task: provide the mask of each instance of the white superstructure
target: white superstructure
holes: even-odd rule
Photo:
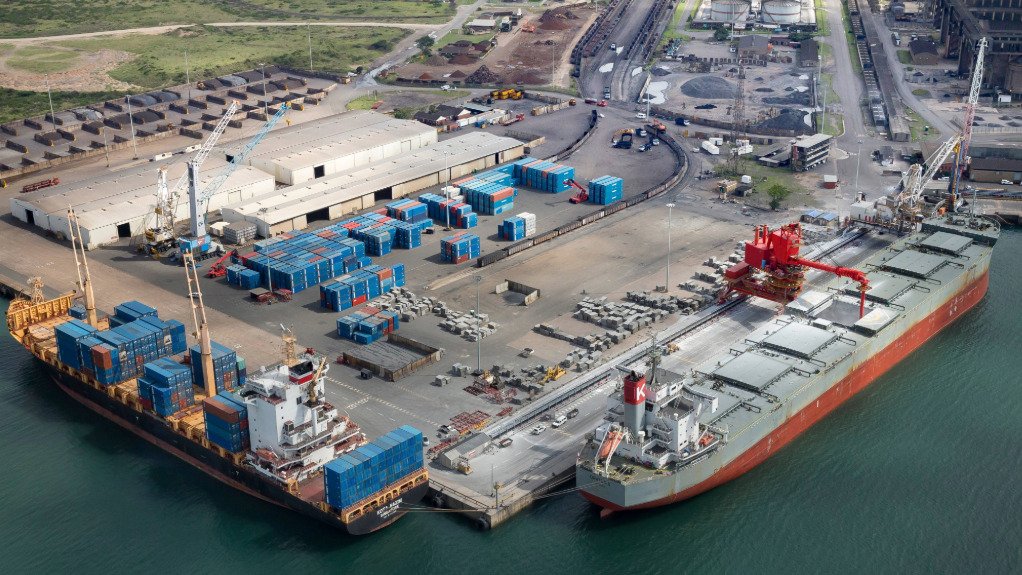
[[[251,448],[250,463],[259,469],[284,481],[292,479],[300,481],[319,472],[323,465],[366,442],[357,425],[338,413],[336,408],[324,400],[323,373],[316,377],[316,367],[311,358],[302,358],[295,366],[278,365],[250,378],[240,392],[247,406]]]

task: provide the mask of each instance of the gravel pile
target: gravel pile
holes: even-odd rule
[[[689,97],[707,99],[734,99],[737,89],[735,85],[720,77],[707,75],[694,78],[684,83],[681,87],[682,93]]]
[[[770,129],[793,130],[799,133],[808,133],[812,132],[811,128],[807,126],[803,118],[807,114],[801,110],[789,109],[782,109],[778,116],[764,121],[755,126],[752,130],[761,129]]]

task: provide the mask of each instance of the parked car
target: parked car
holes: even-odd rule
[[[659,146],[661,143],[659,139],[658,138],[654,138],[651,143],[652,143],[653,146]]]
[[[611,43],[609,47],[610,50],[616,50],[617,48],[617,47],[616,43]]]
[[[531,434],[536,435],[538,435],[542,433],[546,430],[547,426],[544,424],[540,424],[536,426],[531,430]]]
[[[1004,179],[999,183],[1002,185],[1013,185],[1013,182],[1010,180]]]
[[[571,419],[575,417],[579,414],[579,409],[575,408],[573,408],[566,414],[568,419]]]
[[[513,444],[513,439],[509,437],[505,437],[498,443],[498,447],[505,448],[509,446]]]
[[[638,119],[646,119],[647,117],[645,113],[643,112],[638,112],[635,117]]]
[[[603,99],[605,100],[600,100],[597,104],[598,107],[606,107],[608,104],[607,100]]]
[[[640,152],[645,152],[649,150],[651,146],[648,144],[644,144],[638,148],[639,153]]]
[[[552,427],[558,428],[562,425],[567,421],[567,417],[562,414],[558,414],[554,419],[552,423]]]

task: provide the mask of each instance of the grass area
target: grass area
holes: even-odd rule
[[[896,55],[900,63],[906,65],[910,65],[914,62],[912,62],[911,51],[903,49],[896,51]]]
[[[370,110],[373,104],[381,98],[376,94],[367,94],[369,95],[360,96],[348,102],[346,106],[347,110]]]
[[[14,90],[0,87],[0,123],[33,116],[41,115],[49,112],[49,105],[46,92],[37,92]],[[70,92],[54,91],[52,94],[54,110],[62,110],[72,108],[122,96],[123,92]]]
[[[825,121],[824,125],[818,127],[820,132],[833,136],[841,135],[844,131],[844,121],[842,115],[829,111],[836,104],[841,102],[840,97],[833,88],[833,74],[821,74],[821,81],[826,97],[828,111],[825,118],[819,117],[819,119]],[[821,105],[823,100],[821,96]]]
[[[827,20],[827,11],[822,0],[814,0],[816,24],[817,24],[817,36],[825,36],[829,35],[829,23]]]
[[[915,111],[909,108],[906,108],[905,113],[905,119],[909,126],[911,141],[915,142],[930,139],[931,135],[924,130],[926,123]],[[929,132],[936,132],[932,128]]]
[[[432,96],[432,102],[436,104],[452,100],[467,98],[471,96],[471,92],[467,90],[451,90],[447,91],[439,90],[416,90],[415,93],[421,94],[425,97]],[[381,93],[375,90],[373,93],[360,96],[350,101],[346,106],[348,110],[369,110],[376,101],[382,100],[386,102],[388,95],[394,92],[389,92]]]
[[[849,57],[853,71],[860,76],[863,72],[862,67],[858,55],[858,51],[854,35],[851,31],[846,31],[845,37],[848,45]]]
[[[8,43],[0,43],[0,56],[5,55],[15,49],[15,45]]]
[[[688,0],[680,0],[676,6],[671,19],[664,32],[653,54],[659,54],[669,41],[677,39],[682,40],[687,40],[691,38],[682,32],[682,26],[681,17],[686,7]]]
[[[740,174],[727,174],[723,165],[718,165],[715,169],[718,176],[723,177],[735,178],[742,175],[748,175],[752,178],[754,192],[745,198],[745,203],[749,205],[768,209],[770,198],[766,191],[777,184],[792,191],[782,203],[781,207],[788,207],[805,204],[811,200],[811,193],[794,176],[790,169],[765,167],[752,159],[745,159],[740,165]]]
[[[473,43],[484,42],[489,42],[497,33],[481,34],[465,34],[458,30],[452,30],[438,40],[433,48],[436,51],[445,46],[461,40],[467,40]]]
[[[13,52],[7,62],[10,67],[21,70],[44,74],[58,72],[70,69],[78,59],[78,54],[71,50],[61,49],[45,46],[27,46]]]
[[[229,2],[213,0],[18,0],[5,2],[0,14],[0,37],[33,37],[105,31],[176,24],[195,24],[236,21],[271,21],[292,20],[296,22],[345,19],[368,21],[442,23],[454,16],[455,8],[446,2],[427,2],[419,0],[301,0],[237,0]]]
[[[919,97],[927,98],[931,97],[931,93],[929,90],[918,88],[911,91],[912,94]]]
[[[184,50],[188,51],[191,78],[209,77],[256,67],[261,63],[272,63],[307,68],[309,64],[307,36],[290,27],[217,28],[203,26],[159,35],[132,35],[114,39],[102,37],[61,42],[60,45],[85,50],[95,50],[112,47],[137,54],[136,58],[113,69],[109,74],[115,79],[147,88],[154,88],[185,81]],[[344,72],[367,63],[389,50],[408,33],[402,29],[365,27],[339,29],[314,27],[312,31],[313,67],[317,70]]]

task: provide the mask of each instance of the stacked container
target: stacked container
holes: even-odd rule
[[[523,212],[518,215],[505,219],[498,228],[498,236],[502,239],[512,241],[517,241],[536,234],[536,218],[534,214],[527,212]]]
[[[248,449],[250,445],[247,414],[247,408],[243,400],[238,395],[228,392],[222,392],[214,396],[203,400],[203,410],[206,434],[207,439],[212,443],[219,446],[228,451],[235,453]]]
[[[621,200],[623,196],[623,179],[611,176],[603,176],[590,181],[588,191],[588,196],[590,202],[602,205],[607,205]]]
[[[179,349],[184,340],[184,326],[178,322],[164,322],[155,317],[148,317],[103,331],[94,332],[100,343],[92,347],[96,378],[102,385],[112,385],[128,379],[143,376],[145,363],[173,354],[175,339]]]
[[[338,278],[320,286],[320,306],[335,311],[341,311],[360,304],[390,291],[396,287],[401,287],[405,286],[404,264],[397,264],[392,267],[386,267],[375,265],[371,265],[347,275]]]
[[[477,235],[464,232],[459,233],[442,239],[441,244],[441,259],[446,262],[458,264],[480,256],[481,247],[479,238]]]
[[[137,301],[127,301],[114,307],[114,316],[108,318],[111,327],[116,327],[134,321],[143,317],[156,316],[158,310]]]
[[[396,429],[378,439],[326,464],[324,476],[325,501],[333,508],[343,510],[371,497],[423,468],[422,432],[408,425]]]
[[[464,229],[475,227],[478,223],[478,215],[472,211],[472,206],[456,198],[448,199],[435,194],[424,194],[418,199],[428,206],[428,216],[440,224],[445,224]]]
[[[478,178],[474,178],[460,184],[461,189],[467,202],[473,207],[475,211],[484,215],[498,215],[513,209],[514,198],[517,193],[515,189],[509,185],[502,183],[504,180],[511,181],[511,176],[504,174],[499,174],[503,177],[497,182]]]
[[[79,347],[79,341],[97,332],[95,328],[84,322],[76,319],[72,319],[55,327],[55,336],[57,347],[58,359],[70,368],[79,369],[83,366]]]
[[[392,218],[406,222],[420,222],[429,218],[428,210],[428,206],[421,202],[409,199],[402,199],[387,204],[387,215]]]
[[[367,307],[366,311],[353,313],[337,319],[337,332],[340,337],[353,340],[357,343],[366,344],[376,341],[399,328],[399,315],[395,312],[388,310],[380,310]]]
[[[165,417],[194,404],[194,392],[191,371],[188,367],[168,358],[162,358],[144,365],[144,375],[137,380],[139,396],[142,406],[147,409],[151,409],[160,415]]]
[[[238,358],[234,351],[216,342],[211,342],[211,351],[214,373],[215,388],[219,392],[233,389],[238,383]],[[204,388],[204,369],[202,363],[200,347],[196,344],[189,348],[193,384],[200,389]]]
[[[568,181],[574,179],[575,175],[574,168],[545,161],[536,161],[521,165],[521,174],[518,178],[519,183],[539,190],[554,193],[559,193],[568,191],[571,187]]]

